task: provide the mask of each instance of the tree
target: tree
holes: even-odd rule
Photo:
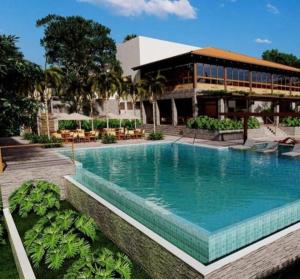
[[[147,94],[149,98],[149,101],[152,102],[153,118],[153,131],[155,134],[156,130],[156,109],[157,97],[163,94],[165,90],[165,88],[166,78],[158,72],[155,74],[147,74],[146,76],[145,83],[145,87],[147,91]]]
[[[48,105],[49,100],[51,102],[52,97],[56,89],[57,90],[62,85],[63,79],[63,72],[60,68],[56,67],[55,67],[44,70],[43,78],[38,81],[36,85],[36,92],[38,92],[39,93],[38,100],[41,100],[43,103],[46,116],[46,119],[47,133],[49,139],[50,137],[49,119],[48,112],[49,114]]]
[[[33,96],[35,82],[41,78],[42,72],[41,68],[37,65],[25,59],[23,55],[19,50],[16,45],[18,38],[11,35],[0,35],[0,134],[3,136],[19,135],[20,131],[20,127],[23,126],[31,127],[35,125],[36,114],[38,109],[38,105]]]
[[[120,92],[122,89],[121,78],[119,72],[114,69],[109,69],[109,68],[99,73],[91,75],[90,79],[91,88],[92,92],[95,92],[100,99],[105,100],[106,103],[110,97],[115,94]],[[108,112],[106,108],[105,110],[106,119],[107,125],[107,129],[109,125],[109,123]]]
[[[139,37],[135,34],[129,34],[125,36],[123,40],[123,44],[124,43],[137,37]]]
[[[123,94],[125,98],[129,96],[130,96],[131,99],[133,104],[133,110],[134,116],[136,116],[136,112],[135,110],[136,104],[138,101],[139,100],[146,95],[146,91],[145,87],[146,83],[144,80],[140,80],[136,82],[133,81],[131,77],[128,77],[124,78],[122,83],[123,89],[124,94]],[[135,121],[135,130],[136,128],[136,118]]]
[[[284,52],[279,52],[279,50],[275,49],[270,49],[272,50],[267,50],[262,54],[262,58],[265,60],[282,64],[294,67],[300,67],[300,59],[296,56],[292,54],[282,53]]]

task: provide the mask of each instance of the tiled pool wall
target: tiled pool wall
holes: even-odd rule
[[[176,216],[168,211],[164,210],[128,191],[119,187],[84,169],[78,164],[76,174],[76,180],[120,209],[130,216],[134,218],[153,231],[190,255],[201,262],[208,263],[209,259],[209,249],[208,245],[209,241],[209,237],[208,233],[183,219]]]
[[[295,202],[285,206],[268,212],[214,233],[210,233],[163,209],[155,206],[134,194],[96,175],[77,165],[76,180],[87,187],[91,190],[146,226],[197,260],[205,264],[212,262],[258,240],[284,228],[300,220],[300,201]]]
[[[196,259],[205,264],[212,262],[256,241],[290,225],[300,220],[300,201],[288,205],[268,212],[221,230],[214,233],[209,233],[202,229],[166,211],[161,208],[157,207],[134,194],[121,188],[114,184],[86,170],[79,164],[76,169],[76,180],[129,215],[185,252]]]
[[[164,243],[163,239],[154,238],[149,231],[141,229],[137,224],[133,223],[109,206],[103,199],[84,186],[80,184],[70,177],[66,177],[65,184],[67,191],[67,200],[77,209],[88,214],[94,218],[101,231],[116,244],[135,261],[141,265],[149,274],[152,278],[159,279],[164,279],[168,278],[177,279],[227,279],[236,278],[240,279],[259,278],[264,278],[300,259],[300,227],[299,223],[270,236],[224,258],[206,266],[202,265],[201,263],[188,258]]]

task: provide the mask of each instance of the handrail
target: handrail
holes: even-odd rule
[[[183,138],[184,136],[183,134],[182,136],[178,138],[174,141],[171,143],[173,144],[177,142]]]
[[[42,147],[52,145],[56,145],[59,143],[48,143],[42,144],[36,143],[38,144],[24,144],[14,145],[0,146],[0,174],[4,172],[5,166],[6,166],[3,157],[2,150],[5,149],[12,149],[23,148],[38,147]],[[76,160],[75,151],[75,147],[74,142],[72,142],[71,149],[72,155],[71,159],[73,164],[75,165]]]
[[[197,132],[197,129],[195,129],[195,132],[193,142],[193,146],[195,143],[196,136]]]

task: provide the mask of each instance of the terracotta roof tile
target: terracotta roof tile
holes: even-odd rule
[[[204,48],[192,51],[191,53],[198,55],[212,57],[216,58],[223,59],[250,64],[258,65],[260,66],[269,67],[277,69],[291,71],[300,73],[300,69],[298,68],[292,67],[285,65],[268,61],[241,54],[216,48],[210,47],[206,48]]]

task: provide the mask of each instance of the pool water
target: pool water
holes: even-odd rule
[[[300,220],[300,160],[286,158],[277,154],[268,155],[251,152],[243,152],[226,149],[215,149],[183,144],[154,144],[110,148],[88,149],[76,152],[76,160],[82,163],[82,168],[78,168],[76,178],[80,182],[130,215],[197,259],[204,263],[208,263]],[[163,220],[167,220],[168,227],[163,225]],[[131,207],[131,203],[136,205]]]

